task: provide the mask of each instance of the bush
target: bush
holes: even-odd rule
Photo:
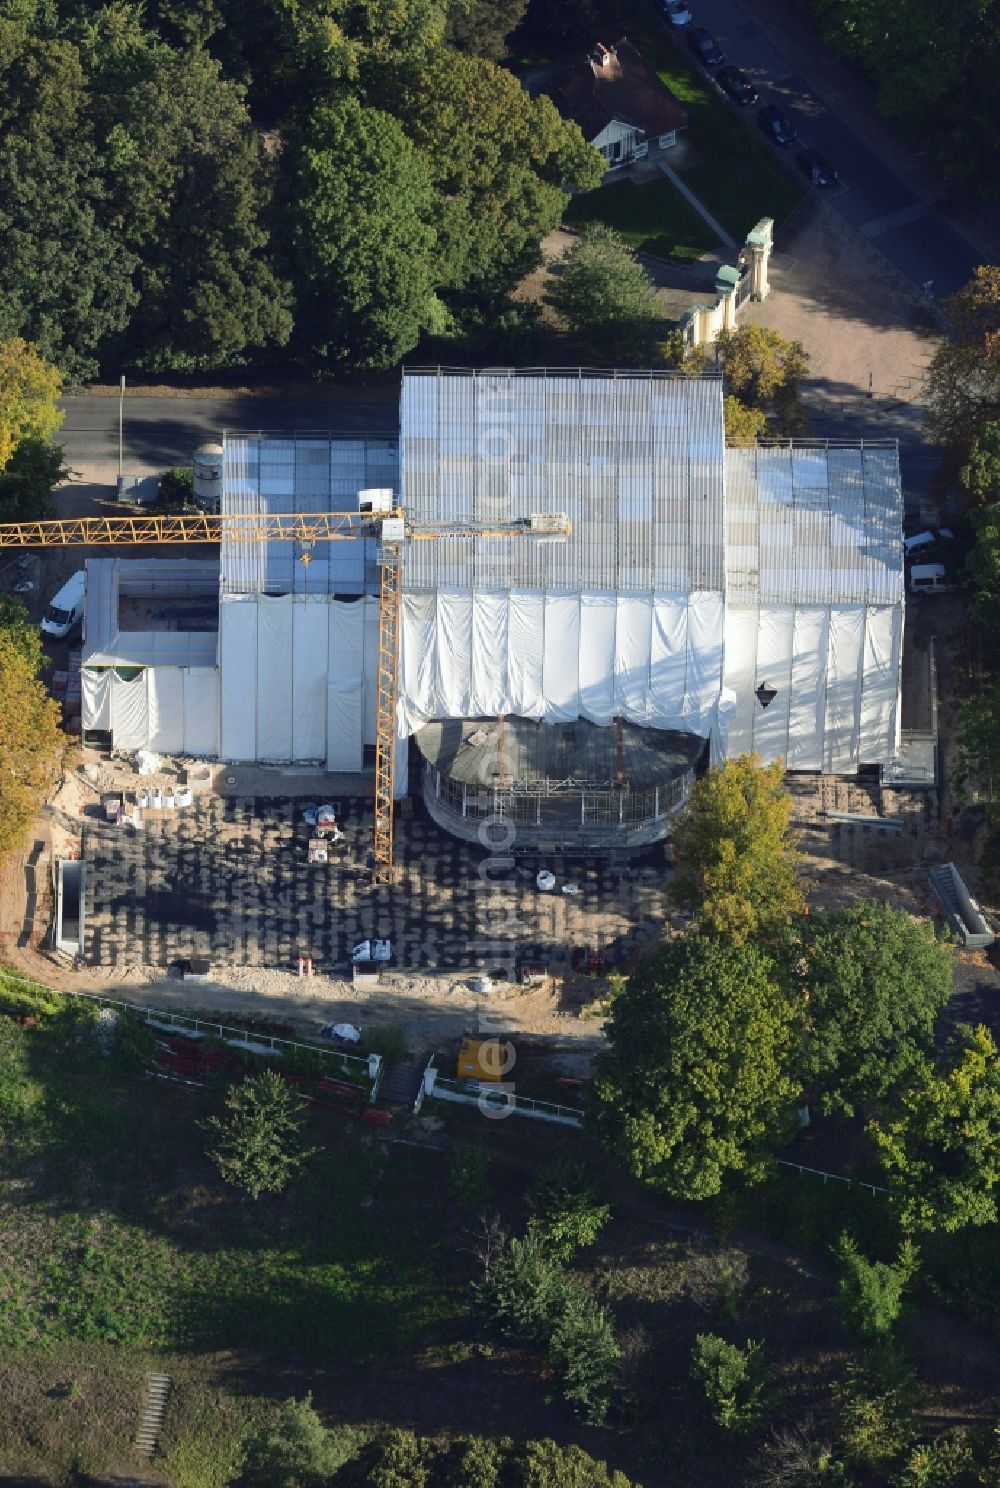
[[[491,1197],[491,1186],[489,1178],[491,1155],[485,1147],[479,1146],[455,1149],[450,1160],[448,1180],[453,1197],[460,1206],[474,1210],[481,1210],[487,1206]]]
[[[842,1488],[847,1482],[844,1465],[836,1460],[830,1444],[813,1437],[810,1421],[803,1425],[783,1428],[774,1432],[772,1441],[765,1446],[751,1476],[755,1488]]]
[[[930,1444],[922,1444],[913,1449],[898,1480],[899,1488],[976,1488],[989,1480],[979,1474],[973,1452],[968,1442],[961,1437],[941,1438]]]
[[[523,1239],[509,1238],[496,1255],[487,1261],[477,1294],[488,1324],[503,1336],[521,1343],[547,1343],[565,1304],[567,1284],[561,1264],[547,1252],[542,1236],[530,1229]]]
[[[247,1442],[245,1464],[239,1483],[247,1488],[322,1488],[334,1473],[357,1456],[367,1438],[363,1433],[348,1428],[326,1429],[312,1404],[311,1395],[302,1400],[289,1399],[283,1404],[274,1425],[258,1428]]]
[[[0,971],[0,1011],[42,1018],[53,1017],[62,1011],[66,1002],[65,996],[36,984],[26,982],[15,976]]]
[[[130,1009],[119,1011],[110,1045],[110,1056],[114,1067],[124,1073],[133,1073],[145,1067],[153,1058],[155,1050],[155,1034],[143,1017]]]
[[[281,1193],[295,1174],[316,1150],[305,1148],[301,1128],[304,1105],[275,1071],[267,1070],[230,1091],[226,1098],[227,1117],[211,1117],[202,1125],[217,1134],[217,1143],[209,1154],[225,1180],[244,1190],[255,1200],[264,1192]]]
[[[364,1053],[375,1053],[380,1055],[386,1065],[404,1062],[410,1057],[410,1048],[406,1033],[399,1023],[394,1022],[374,1026],[364,1032],[362,1043]]]
[[[616,1369],[620,1354],[608,1313],[576,1284],[567,1288],[561,1315],[553,1330],[549,1347],[549,1359],[559,1378],[561,1395],[589,1425],[602,1425],[608,1411]]]
[[[914,1377],[898,1354],[888,1346],[872,1352],[865,1362],[849,1366],[844,1381],[836,1392],[839,1411],[841,1440],[848,1463],[883,1473],[890,1469],[911,1445],[915,1434],[914,1415],[917,1391]]]
[[[861,1343],[885,1341],[889,1339],[901,1313],[903,1293],[916,1272],[919,1254],[911,1241],[903,1241],[895,1264],[869,1261],[860,1251],[851,1237],[845,1232],[840,1238],[835,1251],[840,1268],[838,1284],[838,1306],[845,1328]]]
[[[572,1159],[558,1161],[548,1165],[540,1171],[529,1192],[528,1201],[533,1213],[532,1225],[543,1238],[551,1253],[564,1260],[569,1259],[577,1249],[594,1243],[610,1216],[610,1206],[600,1201],[595,1182],[581,1162]]]
[[[766,1411],[768,1376],[760,1344],[749,1340],[743,1350],[715,1334],[698,1334],[693,1351],[692,1375],[702,1388],[714,1420],[725,1429],[740,1432],[752,1431],[760,1423]]]
[[[158,501],[160,506],[170,508],[189,506],[193,501],[193,469],[188,467],[173,467],[160,476]]]

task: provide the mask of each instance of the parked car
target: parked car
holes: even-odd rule
[[[953,543],[955,539],[954,531],[949,528],[936,528],[922,530],[904,537],[904,547],[907,558],[942,545]]]
[[[733,65],[729,65],[722,68],[715,74],[716,80],[728,96],[739,106],[748,106],[757,102],[758,94],[750,78],[739,68]]]
[[[40,627],[43,635],[54,638],[65,638],[83,620],[85,605],[86,583],[85,571],[79,570],[68,579],[50,601]]]
[[[693,18],[685,0],[663,0],[663,10],[670,24],[677,27],[684,27],[690,25]]]
[[[692,28],[687,34],[687,42],[699,62],[707,68],[719,66],[724,60],[724,55],[713,37],[703,28]]]
[[[757,115],[757,125],[771,141],[780,146],[785,146],[797,140],[797,132],[787,117],[777,105],[769,104],[760,109]]]
[[[912,593],[942,593],[952,591],[956,586],[956,578],[954,572],[942,564],[922,564],[913,566],[910,571],[909,588]]]
[[[801,151],[796,157],[796,164],[800,171],[809,178],[813,185],[821,187],[830,187],[838,182],[837,172],[817,149],[810,147]]]

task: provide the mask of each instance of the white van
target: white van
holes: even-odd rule
[[[951,576],[945,566],[940,564],[913,565],[910,570],[910,590],[914,593],[938,593],[952,591],[955,586]]]
[[[73,574],[51,600],[41,623],[42,634],[54,638],[65,638],[76,624],[82,621],[84,614],[86,578],[84,571],[80,570]]]

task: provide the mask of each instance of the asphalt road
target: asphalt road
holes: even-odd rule
[[[165,396],[129,395],[124,400],[124,467],[126,472],[159,471],[175,465],[190,465],[194,448],[207,440],[218,439],[224,430],[247,432],[259,430],[395,433],[398,427],[398,383],[360,396],[331,391],[281,397],[198,397],[172,393]],[[90,478],[113,481],[117,471],[119,402],[115,396],[85,395],[62,399],[66,419],[56,437],[64,446],[67,463]]]
[[[861,139],[844,116],[825,103],[814,86],[824,64],[824,48],[816,42],[813,79],[799,75],[738,0],[695,0],[695,22],[713,34],[728,62],[740,66],[753,80],[761,97],[758,104],[744,109],[749,127],[753,128],[758,107],[775,102],[790,116],[801,141],[778,152],[795,174],[794,156],[803,144],[817,147],[837,170],[841,184],[824,192],[842,218],[879,248],[886,258],[918,287],[931,283],[930,294],[938,301],[962,287],[982,257],[938,213],[927,206],[890,166]]]

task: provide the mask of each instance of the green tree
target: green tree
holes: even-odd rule
[[[803,899],[790,824],[793,803],[783,784],[784,767],[780,761],[764,767],[756,755],[743,755],[711,770],[697,783],[686,805],[675,820],[673,835],[677,872],[670,886],[671,898],[696,907],[700,929],[740,945],[751,939],[767,938],[791,923],[802,911]]]
[[[701,1387],[714,1420],[724,1429],[741,1433],[752,1431],[759,1425],[767,1410],[769,1373],[765,1364],[761,1344],[751,1341],[742,1349],[713,1334],[698,1334],[692,1353],[692,1376]]]
[[[605,1463],[597,1461],[576,1445],[561,1446],[550,1440],[544,1440],[529,1443],[518,1455],[509,1488],[631,1488],[629,1480],[621,1472],[609,1470]]]
[[[192,371],[238,363],[254,352],[286,344],[292,327],[290,287],[274,272],[270,243],[271,179],[258,135],[252,130],[241,87],[221,76],[219,64],[202,51],[174,51],[137,27],[134,11],[100,10],[85,32],[85,52],[97,99],[95,123],[111,173],[113,207],[119,216],[123,238],[140,261],[136,277],[140,299],[130,324],[126,352],[134,364],[154,370]]]
[[[572,1159],[559,1159],[539,1171],[528,1192],[528,1202],[533,1214],[532,1222],[551,1253],[564,1261],[570,1259],[577,1249],[593,1244],[610,1217],[610,1206],[601,1200],[596,1182],[583,1163]]]
[[[931,357],[926,382],[928,428],[936,439],[958,451],[969,451],[988,424],[1000,421],[1000,266],[988,265],[977,268],[971,280],[945,303],[946,335]]]
[[[49,436],[62,424],[63,414],[56,404],[61,392],[61,378],[57,369],[45,361],[35,348],[18,337],[0,343],[0,472],[8,466],[12,455],[27,438],[33,440],[36,446],[45,444]]]
[[[447,41],[459,50],[495,61],[501,61],[505,55],[507,39],[520,23],[527,8],[527,0],[451,0],[448,21]]]
[[[590,1425],[603,1425],[609,1407],[616,1369],[620,1354],[609,1314],[578,1285],[572,1284],[567,1290],[560,1315],[553,1329],[549,1344],[549,1359],[560,1383],[560,1393],[582,1419]]]
[[[960,478],[969,495],[982,507],[1000,502],[1000,422],[987,422],[972,445],[967,462],[960,471]]]
[[[724,405],[725,437],[729,444],[746,447],[754,445],[767,433],[767,416],[762,409],[749,407],[732,394],[725,396]]]
[[[918,1389],[914,1375],[897,1352],[891,1347],[868,1350],[863,1359],[848,1364],[843,1381],[834,1389],[843,1453],[849,1463],[883,1475],[897,1464],[914,1439]]]
[[[427,1488],[431,1481],[430,1468],[435,1452],[433,1444],[417,1438],[411,1431],[392,1429],[381,1432],[363,1457],[365,1488]]]
[[[981,625],[991,631],[1000,630],[1000,504],[975,509],[971,514],[976,539],[967,557],[967,569],[975,584],[976,592],[973,607],[973,617]]]
[[[433,187],[432,218],[437,240],[435,257],[438,284],[483,299],[505,294],[540,261],[540,240],[559,223],[571,190],[598,185],[604,168],[600,155],[585,142],[577,126],[563,119],[547,97],[532,98],[513,75],[482,58],[441,49],[423,63],[384,69],[375,83],[373,100],[399,119],[409,140],[418,148]]]
[[[953,984],[953,954],[949,946],[936,940],[932,927],[901,910],[866,900],[824,916],[810,916],[803,929],[804,977],[807,990],[809,1028],[803,1065],[824,1110],[853,1114],[857,1104],[886,1098],[932,1053],[935,1021],[950,997]]]
[[[277,1072],[266,1070],[241,1085],[233,1087],[226,1096],[226,1117],[211,1117],[203,1124],[217,1138],[209,1154],[226,1181],[245,1190],[255,1200],[263,1193],[281,1193],[315,1150],[305,1146],[302,1131],[304,1105]]]
[[[313,352],[331,363],[373,367],[392,366],[416,345],[422,332],[439,324],[442,311],[435,292],[433,209],[434,199],[427,165],[396,119],[347,97],[335,105],[317,110],[298,146],[293,174],[292,242],[298,290],[300,328]]]
[[[505,1468],[512,1444],[508,1437],[498,1440],[470,1437],[452,1443],[446,1469],[438,1474],[442,1481],[441,1488],[501,1488],[506,1481]]]
[[[913,1448],[897,1481],[899,1488],[984,1488],[988,1481],[981,1473],[970,1443],[962,1436],[941,1437],[930,1443],[921,1444]]]
[[[487,1261],[476,1289],[480,1307],[488,1324],[502,1335],[524,1344],[548,1342],[553,1328],[564,1307],[566,1294],[566,1279],[561,1263],[549,1253],[538,1231],[529,1229],[524,1238],[510,1237]]]
[[[888,1341],[901,1314],[904,1293],[916,1273],[919,1257],[915,1247],[908,1241],[903,1242],[895,1263],[872,1261],[865,1257],[849,1234],[843,1233],[840,1238],[835,1251],[839,1267],[838,1288],[838,1306],[845,1328],[862,1344]]]
[[[627,989],[614,1001],[606,1029],[609,1047],[595,1062],[593,1119],[598,1132],[634,1176],[671,1197],[700,1200],[718,1194],[729,1172],[759,1172],[766,1145],[787,1133],[800,1087],[791,1070],[798,1033],[796,1010],[775,979],[773,963],[755,946],[734,947],[713,939],[693,936],[674,941],[630,978]]]
[[[996,1188],[1000,1180],[1000,1061],[993,1038],[986,1028],[959,1025],[940,1066],[926,1063],[914,1072],[911,1083],[899,1096],[890,1115],[868,1126],[888,1173],[895,1206],[906,1233],[960,1230],[963,1226],[993,1223],[997,1218]]]
[[[42,438],[28,436],[23,438],[0,474],[0,522],[41,519],[46,515],[50,496],[55,486],[68,478],[71,472],[64,462],[62,447]]]
[[[808,370],[808,357],[799,341],[786,338],[772,328],[746,323],[734,330],[721,332],[715,343],[716,354],[728,392],[748,409],[765,415],[775,434],[785,437],[803,432],[806,421],[799,394],[800,385]]]
[[[662,316],[650,277],[618,234],[601,223],[588,224],[580,238],[563,257],[550,294],[552,303],[571,329],[603,361],[633,361],[650,357]]]
[[[260,1427],[252,1433],[247,1443],[244,1466],[238,1482],[246,1488],[323,1488],[334,1474],[359,1451],[364,1439],[362,1434],[342,1429],[334,1432],[325,1427],[312,1404],[311,1394],[300,1400],[288,1399],[281,1407],[274,1424]]]
[[[9,599],[4,603],[0,637],[0,780],[0,858],[19,845],[45,795],[57,780],[67,742],[60,726],[60,711],[38,678],[42,657],[39,633],[27,626],[23,608]]]
[[[83,65],[78,49],[70,41],[32,33],[31,28],[0,18],[0,122],[5,144],[0,156],[0,231],[5,247],[0,263],[0,338],[23,338],[68,376],[79,379],[96,371],[102,347],[124,331],[137,297],[131,280],[137,263],[113,214],[106,164],[96,146]]]

